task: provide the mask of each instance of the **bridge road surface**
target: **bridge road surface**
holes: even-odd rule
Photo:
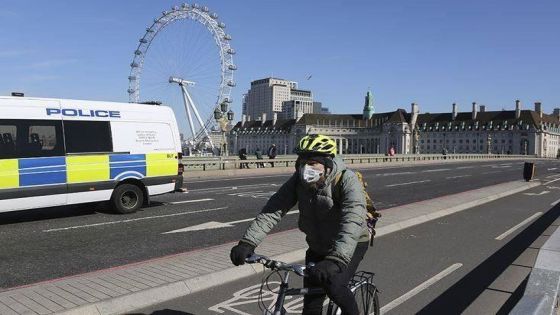
[[[508,314],[519,298],[516,294],[522,294],[524,287],[520,285],[530,272],[530,268],[524,267],[531,258],[520,254],[534,243],[539,241],[539,237],[560,215],[560,190],[560,177],[550,175],[550,180],[559,179],[547,185],[543,185],[457,213],[377,238],[362,262],[360,269],[377,273],[374,281],[381,291],[380,302],[383,314]],[[259,275],[229,283],[138,311],[139,314],[262,314],[256,301],[263,277]],[[286,301],[288,314],[300,314],[302,309],[302,299],[291,298]],[[264,296],[267,307],[272,304],[276,295],[268,293]],[[301,287],[301,279],[292,273],[292,286]],[[279,282],[278,277],[274,277],[271,289],[275,292]]]
[[[152,206],[133,214],[121,215],[111,214],[105,206],[91,205],[53,208],[0,214],[0,290],[38,282],[107,268],[226,243],[239,239],[248,223],[289,175],[249,177],[187,182],[189,194],[177,193],[155,197]],[[514,180],[521,179],[523,161],[519,160],[473,162],[363,170],[370,192],[381,209]],[[560,164],[554,160],[539,160],[537,164],[537,179],[560,175]],[[218,229],[203,229],[191,232],[163,234],[169,231],[206,224],[213,221],[225,223],[232,222],[231,226]],[[273,232],[297,228],[297,215],[288,215]]]

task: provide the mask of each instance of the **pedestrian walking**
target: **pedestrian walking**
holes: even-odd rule
[[[263,160],[263,154],[259,147],[257,148],[255,152],[256,159],[259,160]],[[256,164],[257,168],[263,168],[265,167],[264,162],[260,162],[258,160]]]
[[[272,144],[269,148],[267,154],[268,154],[269,160],[274,160],[276,158],[277,154],[277,149],[275,144]],[[272,168],[273,166],[274,168],[274,162],[272,161],[270,163]]]
[[[238,155],[240,160],[247,160],[247,152],[246,148],[243,148],[238,151]],[[240,167],[241,169],[246,168],[248,169],[249,168],[248,163],[244,162],[246,163],[241,162],[243,163],[240,163]]]

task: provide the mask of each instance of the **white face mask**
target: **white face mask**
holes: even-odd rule
[[[308,165],[306,165],[302,167],[302,179],[307,183],[314,183],[320,180],[320,179],[323,174],[323,172],[315,169]]]

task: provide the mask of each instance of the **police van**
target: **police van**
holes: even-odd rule
[[[116,212],[130,214],[149,202],[149,196],[176,191],[182,187],[181,145],[177,123],[172,109],[165,106],[74,100],[0,96],[0,212],[104,201],[109,201]]]

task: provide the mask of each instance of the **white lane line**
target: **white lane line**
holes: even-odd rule
[[[548,168],[547,171],[556,170],[559,168]]]
[[[211,221],[207,222],[197,225],[179,229],[174,230],[162,233],[160,234],[167,234],[187,232],[194,231],[214,229],[224,228],[228,227],[232,227],[236,224],[246,222],[252,221],[256,218],[252,217],[253,218],[244,219],[228,222],[223,222]],[[287,213],[286,215],[297,214],[299,213],[299,210],[295,210]]]
[[[416,174],[416,172],[397,172],[395,173],[386,173],[376,174],[373,176],[388,176],[401,175],[412,174]]]
[[[157,216],[153,216],[131,219],[124,220],[105,222],[85,225],[65,227],[66,228],[57,228],[53,229],[43,230],[43,232],[52,232],[70,230],[76,229],[93,227],[116,224],[132,222],[155,219],[170,217],[199,213],[217,211],[226,209],[229,207],[219,207],[221,208],[216,208],[199,210],[172,214]]]
[[[445,171],[452,170],[448,168],[445,168],[441,169],[434,169],[421,171],[424,172],[436,172]]]
[[[289,177],[293,175],[291,174],[285,174],[283,175],[275,175],[261,176],[255,175],[257,176],[243,177],[230,178],[216,179],[206,180],[190,181],[184,183],[186,184],[195,183],[212,182],[220,181],[218,182],[235,180],[250,179],[270,178],[273,177]]]
[[[498,240],[502,240],[511,234],[524,225],[530,222],[543,214],[542,212],[537,212],[530,217],[526,219],[520,223],[508,230],[494,239]]]
[[[560,199],[558,200],[557,200],[550,204],[552,206],[556,206],[559,202],[560,204]]]
[[[547,182],[543,184],[544,186],[548,185],[552,183],[560,180],[560,178],[556,179],[555,179]]]
[[[471,169],[475,167],[473,166],[464,166],[460,167],[457,167],[457,169]]]
[[[406,185],[421,183],[429,182],[432,180],[425,180],[421,181],[416,181],[412,182],[402,183],[395,184],[385,185],[385,187],[392,187]]]
[[[191,200],[179,201],[173,202],[169,202],[169,204],[179,204],[190,203],[201,202],[208,201],[212,201],[215,199],[208,198],[204,198],[206,199]]]
[[[252,184],[250,185],[239,185],[235,186],[215,187],[209,188],[193,189],[188,191],[191,192],[201,192],[205,191],[209,192],[213,191],[230,190],[234,190],[242,188],[254,188],[259,187],[278,186],[275,184]]]
[[[481,174],[485,175],[490,174],[494,174],[502,172],[503,171],[492,171],[488,172],[484,172]]]
[[[459,175],[457,176],[446,177],[446,179],[454,179],[458,178],[469,177],[473,175]]]
[[[424,282],[405,294],[387,304],[381,308],[381,313],[384,314],[405,302],[416,295],[447,276],[464,265],[460,263],[455,263],[438,274]]]

